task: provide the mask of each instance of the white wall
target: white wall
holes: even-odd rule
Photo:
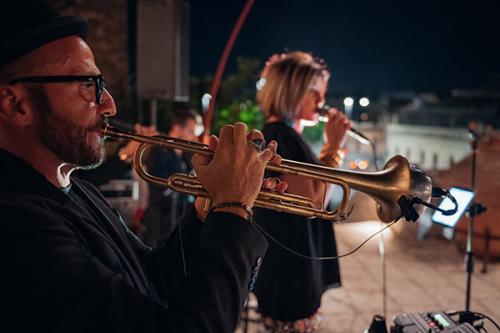
[[[463,128],[445,128],[426,126],[421,126],[394,124],[388,124],[386,130],[386,156],[389,157],[399,154],[405,156],[411,163],[416,164],[426,170],[443,170],[447,169],[451,166],[451,162],[456,163],[463,159],[470,151],[470,141],[467,129]]]

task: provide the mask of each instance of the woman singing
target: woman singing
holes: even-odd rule
[[[283,158],[307,163],[338,167],[342,160],[340,146],[351,122],[342,113],[330,108],[328,115],[329,120],[324,127],[325,143],[318,159],[301,135],[304,121],[317,121],[317,109],[323,103],[330,74],[325,65],[306,52],[290,52],[271,57],[262,72],[262,85],[257,94],[257,99],[266,120],[263,130],[266,141],[274,140],[278,141],[278,152]],[[303,259],[293,254],[271,241],[270,246],[262,264],[255,290],[259,305],[259,311],[262,315],[268,332],[319,332],[321,317],[318,312],[321,296],[327,287],[341,286],[338,261],[322,261]],[[262,209],[257,209],[255,217],[255,221],[280,242],[300,253],[309,256],[336,256],[336,246],[332,224],[318,219],[309,220],[299,216]],[[326,189],[323,183],[294,176],[269,174],[289,183],[287,192],[311,198],[318,207],[324,207]]]

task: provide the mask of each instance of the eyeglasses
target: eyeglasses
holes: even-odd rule
[[[24,77],[18,78],[8,81],[8,84],[25,83],[58,83],[75,82],[94,83],[95,89],[95,96],[97,104],[102,104],[102,96],[105,88],[105,84],[104,77],[100,74],[98,75],[77,75],[55,76],[42,76]]]

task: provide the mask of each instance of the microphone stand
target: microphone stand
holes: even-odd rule
[[[386,256],[384,236],[382,231],[379,240],[379,253],[381,261],[382,277],[382,296],[383,316],[379,315],[374,315],[372,322],[369,328],[364,333],[387,333],[386,316],[387,318],[387,287],[386,264]],[[379,171],[378,160],[377,152],[375,142],[367,137],[361,132],[352,128],[346,133],[355,140],[362,144],[366,145],[370,145],[372,152],[375,171]]]
[[[467,277],[466,282],[466,294],[465,311],[470,311],[471,280],[474,266],[473,257],[473,244],[474,228],[475,212],[470,210],[469,214],[467,231],[466,252],[465,262],[466,268]],[[479,136],[472,132],[473,139],[471,143],[472,151],[472,166],[471,183],[475,198],[476,186],[476,169],[477,149],[479,141]],[[475,207],[475,201],[473,200],[471,207]]]
[[[465,311],[460,314],[460,323],[467,322],[471,324],[478,319],[470,310],[471,290],[471,285],[472,275],[474,268],[473,238],[474,236],[474,224],[475,216],[479,215],[485,211],[485,207],[473,199],[472,203],[467,211],[468,215],[465,262],[466,270],[466,290]],[[477,152],[480,136],[481,135],[471,130],[468,131],[472,136],[473,139],[471,143],[472,152],[471,185],[475,198],[476,186],[476,176]]]

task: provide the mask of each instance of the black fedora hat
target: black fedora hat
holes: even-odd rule
[[[22,56],[52,41],[69,36],[75,35],[85,39],[87,32],[87,20],[79,16],[62,16],[57,10],[49,1],[41,0],[8,0],[3,3],[0,9],[0,69],[9,63]]]

